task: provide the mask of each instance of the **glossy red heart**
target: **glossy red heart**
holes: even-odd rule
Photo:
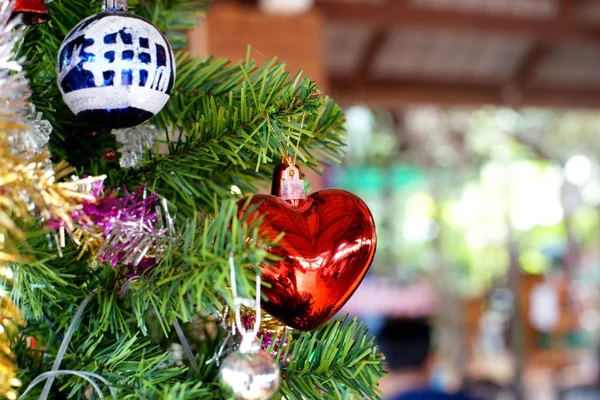
[[[272,287],[263,289],[269,301],[263,304],[264,310],[290,327],[305,331],[313,330],[324,323],[336,314],[355,291],[365,276],[374,256],[376,247],[376,232],[373,218],[366,204],[351,192],[335,189],[329,189],[313,193],[297,205],[293,205],[276,196],[268,195],[254,195],[249,203],[245,200],[240,201],[240,215],[250,219],[261,218],[260,235],[272,241],[284,232],[284,237],[269,251],[282,259],[270,267],[262,266],[263,278]]]

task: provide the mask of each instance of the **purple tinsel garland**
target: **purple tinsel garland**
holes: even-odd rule
[[[97,204],[90,207],[84,206],[83,211],[97,227],[102,229],[106,237],[98,255],[99,260],[110,264],[114,267],[120,264],[133,269],[136,274],[157,264],[169,245],[169,241],[173,238],[174,234],[172,223],[165,203],[161,204],[159,196],[155,193],[148,194],[144,188],[140,188],[131,193],[125,191],[125,195],[118,198],[114,192],[104,198]]]
[[[84,200],[80,209],[72,213],[72,217],[78,227],[86,231],[93,237],[104,238],[103,243],[95,256],[99,261],[108,263],[114,267],[121,265],[124,269],[125,275],[129,277],[137,276],[148,268],[157,265],[175,235],[173,224],[165,202],[160,199],[157,193],[148,193],[145,188],[139,188],[130,193],[125,189],[122,197],[116,189],[104,194],[103,182],[95,182],[88,192],[94,197],[94,201]],[[61,221],[51,220],[45,226],[57,230],[63,226]]]

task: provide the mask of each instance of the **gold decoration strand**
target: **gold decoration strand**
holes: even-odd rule
[[[297,141],[296,143],[294,156],[293,161],[291,166],[294,167],[296,166],[297,157],[299,152],[299,147],[302,136],[302,132],[301,130],[303,129],[306,116],[306,112],[303,112],[301,119],[300,129]]]
[[[11,23],[12,3],[0,0],[0,152],[10,149],[8,140],[10,135],[16,132],[26,132],[28,127],[18,115],[19,110],[23,110],[27,94],[20,64],[14,60],[13,49],[22,38],[23,28],[15,26],[14,19]],[[5,159],[1,153],[0,174],[0,271],[2,279],[9,283],[13,274],[6,262],[16,260],[19,256],[13,238],[23,238],[24,234],[13,220],[12,211],[26,215],[26,211],[21,208],[18,199],[14,199],[5,194],[5,182],[17,179],[14,172],[10,168],[22,164],[10,158]],[[12,400],[17,398],[16,388],[22,383],[17,379],[17,371],[11,345],[11,338],[18,326],[22,321],[19,310],[10,299],[9,295],[4,289],[0,289],[0,397]]]
[[[0,276],[9,286],[12,274],[10,263],[30,259],[20,253],[19,249],[26,240],[26,234],[21,227],[25,224],[30,224],[36,217],[46,222],[55,221],[61,226],[60,237],[64,238],[64,231],[72,233],[76,225],[72,218],[73,213],[82,208],[82,201],[96,201],[86,188],[105,177],[96,177],[57,183],[56,179],[71,174],[74,170],[64,162],[59,163],[51,170],[50,154],[44,149],[38,154],[30,152],[15,152],[10,138],[16,132],[25,132],[30,128],[15,114],[1,113],[0,118],[0,174]],[[0,398],[17,399],[16,387],[20,386],[10,340],[15,337],[18,326],[23,324],[23,320],[18,309],[10,299],[9,294],[2,290],[0,296]]]
[[[275,138],[281,146],[285,154],[285,158],[287,162],[290,167],[295,167],[299,150],[299,146],[301,141],[302,135],[302,130],[304,126],[305,120],[307,113],[303,112],[301,119],[300,129],[294,151],[294,155],[292,159],[286,148],[280,139],[275,135],[274,136]],[[272,133],[276,133],[270,121],[269,117],[267,117],[266,120],[268,126]],[[288,123],[292,122],[291,121],[291,117],[288,117]],[[291,127],[288,127],[288,132],[291,132]]]
[[[0,377],[0,397],[11,399],[17,399],[17,395],[15,388],[19,387],[21,383],[17,377],[17,369],[14,363],[14,355],[11,348],[10,343],[16,334],[19,325],[23,322],[20,312],[10,299],[8,294],[4,290],[0,290]]]
[[[28,102],[29,92],[28,83],[22,70],[21,59],[16,59],[14,50],[22,40],[25,27],[19,24],[19,18],[12,18],[12,1],[0,0],[0,161],[0,237],[0,279],[8,288],[12,282],[12,262],[29,259],[18,250],[26,245],[27,234],[22,227],[31,224],[37,217],[45,222],[56,221],[62,232],[73,229],[74,225],[72,218],[73,213],[80,208],[83,199],[93,200],[90,195],[81,192],[81,182],[56,183],[56,180],[74,171],[64,163],[59,163],[53,172],[48,149],[42,148],[47,143],[37,136],[36,127],[26,119],[24,111],[33,108]],[[19,385],[12,343],[23,320],[17,306],[11,300],[9,292],[0,287],[0,398],[17,399],[16,389]]]
[[[64,246],[64,231],[70,234],[75,230],[76,226],[72,218],[73,213],[81,209],[83,201],[94,202],[96,198],[84,189],[90,186],[95,182],[103,180],[104,176],[89,178],[73,181],[55,183],[56,176],[63,176],[71,173],[73,169],[64,162],[58,163],[54,171],[47,168],[49,161],[49,154],[45,151],[39,154],[14,154],[11,150],[10,144],[0,122],[0,157],[3,161],[0,165],[0,239],[0,261],[12,262],[24,259],[17,250],[17,242],[25,241],[25,235],[18,226],[21,224],[31,222],[34,217],[40,218],[44,221],[55,221],[61,225],[61,246]]]
[[[281,336],[286,331],[287,327],[285,324],[271,316],[263,310],[261,310],[261,325],[259,331],[260,335],[271,334],[277,337]],[[235,324],[235,319],[234,312],[227,306],[225,306],[222,312],[217,315],[222,322],[223,326],[227,326],[231,329]],[[253,311],[247,307],[242,306],[241,310],[243,319],[251,315]]]

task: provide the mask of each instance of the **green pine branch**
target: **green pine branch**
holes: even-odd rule
[[[167,107],[152,122],[167,133],[168,154],[149,155],[139,170],[130,171],[120,176],[114,185],[125,183],[136,185],[144,182],[177,205],[180,211],[190,215],[199,210],[206,211],[211,207],[215,196],[219,199],[231,197],[230,187],[236,184],[243,194],[255,192],[257,183],[270,179],[273,164],[286,154],[295,154],[295,143],[301,139],[297,162],[315,168],[318,162],[340,162],[342,154],[344,117],[341,110],[331,99],[323,97],[313,81],[300,74],[292,78],[283,64],[272,61],[257,68],[253,61],[230,66],[223,60],[210,59],[205,61],[183,57],[179,59],[180,74],[176,85],[178,89],[173,95]],[[306,113],[305,124],[301,126],[302,117]]]
[[[258,220],[249,225],[247,221],[239,219],[237,204],[232,200],[222,202],[215,217],[193,218],[184,231],[181,245],[169,252],[160,264],[131,285],[133,309],[141,328],[144,324],[142,317],[148,308],[156,310],[162,326],[167,329],[175,318],[185,322],[192,321],[197,314],[208,315],[220,315],[225,304],[233,305],[231,289],[229,258],[233,252],[235,260],[238,293],[244,297],[253,297],[255,276],[260,272],[256,267],[262,263],[268,264],[274,258],[267,250],[273,243],[266,242],[258,236]]]
[[[289,348],[283,347],[278,356],[285,361],[282,370],[283,378],[281,392],[288,400],[311,398],[333,399],[350,398],[380,399],[380,393],[377,388],[379,379],[383,376],[382,362],[383,356],[374,343],[374,337],[368,333],[367,328],[355,319],[350,320],[346,318],[325,325],[312,332],[304,333],[295,333],[288,338],[291,344]]]
[[[59,250],[53,234],[38,227],[31,227],[27,239],[20,250],[20,254],[24,255],[26,259],[12,264],[14,278],[11,290],[14,294],[15,301],[22,309],[25,315],[38,319],[42,318],[44,314],[43,306],[77,299],[80,285],[85,285],[91,275],[87,260],[82,260],[78,258],[79,250],[69,241],[67,247]]]
[[[29,324],[22,332],[23,337],[34,337],[44,344],[46,356],[36,359],[25,345],[17,353],[19,364],[28,375],[23,377],[25,385],[41,372],[49,370],[62,339],[72,320],[75,310],[92,289],[97,291],[70,343],[69,350],[61,365],[61,369],[80,370],[100,374],[112,382],[121,399],[138,398],[143,393],[151,398],[168,398],[175,395],[198,396],[193,398],[215,398],[216,382],[216,369],[214,364],[205,364],[205,359],[215,353],[203,351],[197,354],[200,370],[193,372],[186,366],[178,366],[163,342],[165,337],[173,336],[172,321],[177,319],[183,323],[192,321],[199,315],[219,315],[226,304],[232,305],[229,259],[230,252],[235,253],[236,281],[240,295],[250,297],[254,295],[254,281],[258,263],[267,263],[272,256],[265,249],[273,244],[262,241],[258,235],[258,226],[239,219],[235,200],[221,203],[214,217],[194,218],[186,225],[180,242],[175,241],[162,262],[131,285],[125,286],[119,270],[104,264],[93,263],[94,269],[85,258],[78,262],[73,262],[77,257],[74,245],[64,249],[63,258],[57,256],[48,260],[45,270],[34,264],[17,267],[19,279],[24,278],[19,287],[18,303],[28,315]],[[71,377],[58,379],[55,388],[73,398],[81,398],[86,386],[84,381]],[[53,277],[57,273],[65,276]]]

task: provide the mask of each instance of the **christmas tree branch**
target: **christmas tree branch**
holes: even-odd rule
[[[279,352],[280,359],[287,360],[282,368],[283,379],[281,391],[288,400],[310,398],[338,399],[344,398],[343,393],[351,396],[348,398],[359,398],[378,399],[380,394],[377,388],[378,381],[383,375],[382,364],[383,356],[374,343],[374,338],[361,323],[354,319],[350,320],[346,318],[325,325],[312,332],[292,334],[290,348]]]
[[[257,220],[250,225],[245,221],[237,218],[238,207],[234,201],[230,200],[221,203],[215,217],[193,218],[186,227],[181,246],[172,250],[157,267],[142,276],[138,282],[132,284],[134,313],[138,316],[138,322],[142,328],[144,322],[141,318],[148,309],[155,309],[164,328],[168,330],[174,317],[188,323],[199,313],[205,315],[219,315],[226,303],[232,306],[231,284],[229,276],[229,257],[232,252],[236,261],[238,290],[241,296],[253,298],[255,277],[258,272],[257,266],[262,263],[267,263],[274,258],[266,249],[273,244],[259,238]]]
[[[138,1],[129,1],[130,7],[130,11],[145,18],[151,22],[163,32],[165,32],[174,51],[186,49],[188,45],[187,35],[188,31],[194,28],[198,22],[198,17],[204,14],[211,0],[174,0],[152,1],[136,0]]]
[[[106,331],[117,331],[126,329],[126,320],[135,319],[135,325],[145,331],[145,314],[147,310],[155,310],[166,331],[175,317],[187,323],[199,312],[205,314],[219,312],[227,301],[231,306],[233,302],[229,288],[229,255],[231,251],[235,255],[238,280],[237,284],[241,295],[253,298],[254,282],[258,265],[274,259],[266,249],[271,245],[258,237],[258,221],[253,221],[252,226],[237,217],[237,204],[232,200],[221,202],[214,217],[195,217],[186,224],[180,241],[175,241],[159,265],[143,274],[126,287],[122,286],[131,268],[127,266],[114,269],[105,263],[91,269],[89,259],[79,257],[78,249],[71,245],[64,249],[62,258],[48,250],[36,253],[37,261],[17,265],[15,282],[18,304],[32,317],[39,320],[51,308],[81,302],[90,288],[98,290],[99,321],[89,333],[90,338],[100,336]],[[119,298],[119,292],[131,297],[131,304],[127,304]],[[46,244],[38,238],[32,245],[43,248]],[[221,297],[222,301],[217,300],[216,295]]]
[[[117,271],[105,265],[92,272],[93,277],[88,279],[88,287],[94,287],[97,293],[86,309],[83,318],[69,343],[67,354],[63,358],[60,369],[96,373],[109,380],[121,399],[139,398],[142,393],[154,399],[161,392],[188,390],[194,394],[206,394],[200,398],[214,398],[215,385],[211,383],[216,375],[214,365],[204,363],[205,354],[198,354],[200,369],[194,372],[179,362],[165,345],[165,332],[151,334],[145,329],[140,330],[138,326],[153,322],[157,314],[153,308],[148,308],[141,316],[141,323],[132,310],[136,308],[130,304],[137,299],[126,287],[115,287]],[[23,384],[28,385],[34,377],[49,369],[58,348],[78,306],[84,297],[89,296],[89,289],[85,287],[68,288],[70,293],[54,303],[44,306],[44,317],[39,319],[30,318],[27,327],[22,330],[22,342],[28,337],[34,337],[44,344],[44,356],[34,350],[26,343],[18,344],[16,352],[21,368]],[[82,398],[87,386],[85,381],[58,377],[55,387],[72,398]],[[208,382],[202,386],[182,383]]]
[[[70,262],[63,266],[64,259],[60,260],[56,250],[44,249],[48,241],[42,240],[36,242],[37,248],[29,255],[33,256],[25,262],[18,262],[13,264],[13,272],[15,279],[13,290],[15,300],[27,315],[39,319],[44,315],[43,305],[55,303],[59,300],[64,301],[64,297],[68,292],[67,288],[75,289],[83,280],[80,274],[81,269],[86,267],[77,262]],[[68,249],[64,249],[69,260],[76,259],[76,251],[71,245]],[[57,269],[57,262],[61,267]]]
[[[152,121],[169,134],[168,141],[169,154],[149,156],[140,169],[123,175],[118,183],[151,182],[151,187],[176,204],[186,213],[211,207],[214,197],[219,199],[231,197],[229,186],[236,185],[242,193],[254,192],[256,182],[269,180],[273,163],[286,154],[295,155],[295,143],[301,138],[298,160],[304,161],[311,167],[315,167],[317,161],[341,161],[343,115],[340,108],[328,98],[323,98],[314,83],[300,74],[291,80],[283,64],[271,62],[257,68],[252,61],[230,67],[222,60],[210,59],[206,61],[191,59],[179,61],[181,71],[177,83],[178,91],[174,93],[166,109]],[[300,126],[305,113],[305,125]]]

